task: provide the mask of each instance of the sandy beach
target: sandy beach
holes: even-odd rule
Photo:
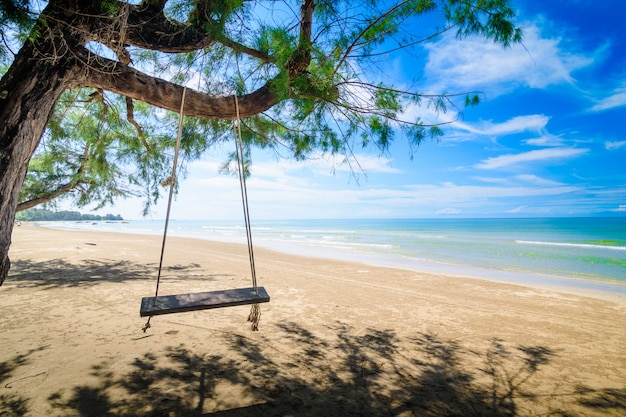
[[[270,295],[272,301],[261,305],[260,331],[252,333],[246,320],[250,307],[244,306],[153,317],[150,330],[141,332],[146,320],[138,316],[141,297],[153,295],[162,237],[152,236],[53,230],[26,224],[14,229],[11,253],[12,269],[0,292],[0,383],[0,416],[488,416],[626,416],[626,300],[593,298],[582,294],[466,278],[433,275],[346,262],[293,256],[255,248],[257,279]],[[168,237],[160,294],[186,293],[251,286],[246,246]]]

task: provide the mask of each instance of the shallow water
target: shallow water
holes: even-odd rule
[[[405,268],[428,272],[464,275],[510,281],[598,288],[626,293],[626,217],[606,218],[487,219],[377,219],[260,221],[252,223],[253,244],[293,254],[357,261],[372,264]],[[211,240],[245,243],[245,229],[242,223],[223,221],[181,221],[171,220],[169,225],[168,236],[190,237]],[[163,234],[164,221],[141,220],[125,222],[58,222],[40,223],[51,227],[67,229],[84,229],[130,233]]]

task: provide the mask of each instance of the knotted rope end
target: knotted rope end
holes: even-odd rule
[[[252,331],[258,331],[258,328],[261,316],[261,310],[259,305],[258,304],[254,304],[251,308],[247,321],[251,323],[251,327]]]

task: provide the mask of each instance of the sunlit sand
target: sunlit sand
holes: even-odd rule
[[[11,250],[12,272],[0,291],[1,318],[0,323],[0,414],[10,416],[105,416],[181,416],[185,415],[262,416],[396,415],[401,416],[498,415],[624,415],[626,404],[626,302],[605,300],[566,292],[359,264],[286,255],[259,248],[255,250],[257,277],[272,299],[263,305],[259,332],[251,332],[246,321],[249,305],[155,316],[145,334],[141,329],[146,321],[138,316],[142,296],[153,296],[161,237],[52,230],[24,224],[15,228]],[[169,238],[160,294],[179,294],[250,286],[246,246],[189,239]]]

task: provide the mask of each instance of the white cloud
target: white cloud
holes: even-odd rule
[[[411,122],[415,122],[419,119],[423,124],[433,124],[448,123],[457,120],[459,116],[458,112],[452,108],[448,108],[446,112],[439,111],[427,101],[418,104],[412,103],[407,105],[402,112],[399,117],[400,120]]]
[[[200,171],[204,172],[217,173],[221,164],[217,159],[212,161],[202,160],[195,160],[190,162],[188,166],[188,170]],[[224,155],[223,160],[226,160],[226,157]]]
[[[447,183],[442,186],[432,185],[416,185],[408,188],[413,192],[416,199],[431,200],[446,204],[453,202],[460,202],[479,201],[489,198],[525,197],[553,195],[568,193],[578,191],[578,187],[572,186],[536,187],[510,187],[463,185],[458,185],[451,183]]]
[[[357,174],[373,174],[377,173],[396,174],[402,172],[393,166],[393,160],[387,157],[368,154],[361,154],[357,153],[347,159],[343,156],[324,155],[319,154],[303,161],[292,159],[275,159],[269,158],[265,154],[263,159],[258,161],[253,157],[251,168],[252,179],[259,178],[272,178],[272,181],[278,181],[290,174],[306,171],[312,171],[315,175],[326,176],[331,176],[335,173],[342,172],[353,172]],[[189,171],[194,178],[199,178],[227,177],[218,172],[226,155],[211,161],[202,160],[194,161],[189,164]]]
[[[310,170],[315,174],[323,176],[331,176],[336,173],[341,172],[353,173],[357,175],[362,174],[371,174],[378,173],[395,174],[401,172],[392,165],[393,160],[387,157],[364,154],[354,154],[346,159],[344,156],[321,155],[302,161],[292,160],[266,161],[252,164],[251,171],[253,177],[279,177],[288,174],[306,170]]]
[[[514,214],[520,213],[526,211],[527,206],[525,205],[523,205],[518,207],[507,211],[507,213]]]
[[[469,183],[460,185],[454,182],[399,185],[390,184],[379,187],[366,187],[334,180],[331,189],[325,178],[308,173],[303,177],[300,171],[288,172],[277,170],[277,177],[254,175],[248,181],[248,195],[253,219],[310,218],[334,218],[431,216],[437,214],[464,215],[503,214],[513,206],[534,205],[533,200],[542,202],[561,201],[565,198],[589,201],[589,194],[579,187],[551,182],[532,175],[498,179],[478,185]],[[215,175],[196,177],[183,181],[173,206],[172,219],[229,219],[237,221],[242,219],[241,197],[237,178],[233,176]],[[126,218],[138,218],[140,206],[134,204],[122,210],[122,204],[112,211],[121,214]],[[155,207],[154,216],[163,217],[165,213],[165,198]],[[612,188],[605,198],[615,202],[616,190]],[[603,201],[596,189],[594,201]],[[620,191],[620,202],[626,192]]]
[[[461,211],[457,209],[453,208],[446,208],[436,212],[436,214],[441,215],[457,215],[461,213]]]
[[[626,87],[622,87],[617,89],[610,95],[598,101],[590,110],[594,112],[598,112],[620,107],[626,106]]]
[[[503,155],[496,157],[489,158],[475,165],[476,168],[483,169],[497,169],[521,163],[540,161],[544,161],[550,159],[560,159],[576,157],[586,153],[590,150],[587,149],[573,148],[552,148],[546,149],[536,150],[524,153]]]
[[[550,85],[574,82],[572,72],[591,64],[594,60],[586,54],[568,53],[563,46],[560,38],[543,38],[537,23],[524,24],[525,35],[523,45],[514,45],[509,48],[503,48],[485,39],[474,37],[459,41],[452,33],[444,35],[439,41],[426,45],[429,55],[425,69],[426,79],[430,82],[434,92],[461,89],[474,89],[479,90],[489,87],[488,95],[500,94],[518,86],[527,86],[533,88],[544,88]]]
[[[510,182],[505,178],[501,178],[481,177],[473,177],[473,179],[483,182],[495,184],[505,184]]]
[[[493,208],[499,200],[514,198],[527,199],[562,195],[581,191],[578,187],[549,182],[535,176],[512,177],[519,181],[527,180],[525,184],[509,186],[514,182],[495,181],[487,185],[461,185],[451,182],[439,184],[416,184],[395,188],[391,186],[379,187],[346,186],[330,189],[313,176],[299,177],[300,172],[288,173],[282,172],[278,177],[267,177],[253,176],[248,181],[248,193],[252,215],[265,218],[367,217],[376,213],[381,216],[440,215],[457,215],[463,213],[483,212],[485,205]],[[233,177],[218,176],[201,181],[196,179],[183,183],[175,207],[175,218],[237,218],[241,211],[241,204],[238,181]]]
[[[517,184],[521,183],[532,184],[539,186],[546,186],[550,187],[555,186],[560,186],[564,184],[559,182],[543,178],[533,174],[521,174],[510,177],[482,177],[480,176],[472,177],[473,180],[479,181],[490,184],[495,184],[504,186],[507,185]]]
[[[562,184],[560,183],[539,177],[539,176],[531,174],[524,174],[514,177],[520,181],[534,184],[544,186],[557,186]]]
[[[454,126],[471,133],[488,136],[501,136],[530,131],[535,132],[541,132],[545,129],[550,117],[543,115],[536,114],[532,115],[518,116],[501,123],[495,123],[491,121],[487,121],[471,124],[460,122],[455,123]]]
[[[564,142],[561,137],[547,133],[539,137],[524,140],[524,144],[535,146],[562,146]]]
[[[336,170],[346,172],[354,170],[355,171],[361,170],[367,174],[372,173],[400,173],[400,171],[392,166],[392,160],[388,158],[373,155],[359,154],[354,154],[352,158],[350,158],[350,164],[343,162],[336,166]]]
[[[624,147],[626,147],[626,141],[608,141],[606,142],[605,143],[605,147],[606,149],[611,151],[620,149]]]

